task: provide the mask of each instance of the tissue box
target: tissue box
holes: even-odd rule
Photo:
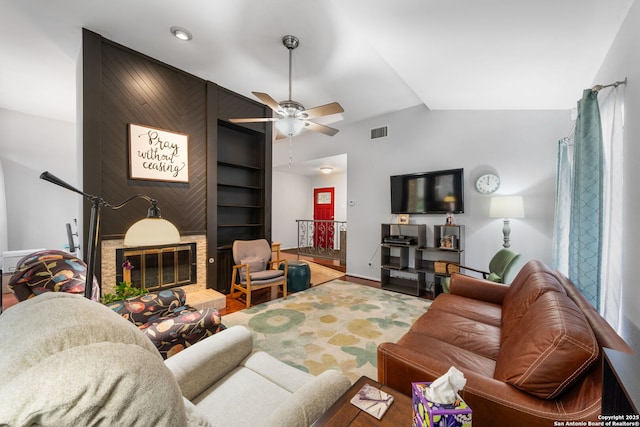
[[[464,401],[458,396],[459,400],[456,404],[442,404],[429,401],[424,394],[424,390],[432,383],[428,382],[413,382],[412,388],[413,427],[472,427],[472,411]]]

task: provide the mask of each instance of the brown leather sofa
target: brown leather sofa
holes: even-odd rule
[[[597,421],[601,408],[602,380],[602,346],[631,353],[632,349],[626,344],[566,277],[537,261],[530,261],[521,270],[510,285],[503,285],[459,274],[452,275],[450,293],[439,295],[428,310],[397,343],[383,343],[378,348],[378,381],[407,395],[411,395],[411,382],[433,381],[454,365],[463,372],[467,381],[460,395],[472,409],[474,426],[553,426],[555,421]]]

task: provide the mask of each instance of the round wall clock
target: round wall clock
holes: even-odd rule
[[[480,176],[476,181],[475,186],[478,192],[485,194],[491,194],[495,192],[499,189],[500,185],[500,178],[495,174],[491,173],[487,173]]]

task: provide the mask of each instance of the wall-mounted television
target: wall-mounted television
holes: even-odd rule
[[[391,202],[391,214],[429,214],[464,213],[464,181],[463,168],[446,170],[390,176]]]

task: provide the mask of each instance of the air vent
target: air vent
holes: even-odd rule
[[[389,137],[388,136],[388,126],[382,126],[384,127],[372,128],[370,131],[370,140],[372,140]]]

